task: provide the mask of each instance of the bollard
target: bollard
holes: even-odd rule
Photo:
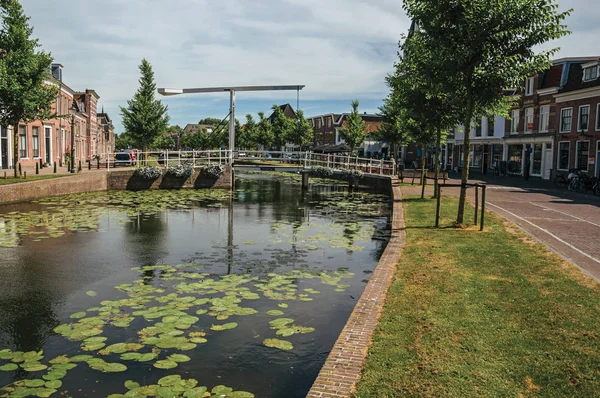
[[[479,196],[479,185],[475,185],[475,205],[474,220],[474,224],[477,225],[478,224]]]
[[[8,173],[4,172],[4,177],[5,181],[7,178],[7,174]]]
[[[78,172],[81,172],[82,168],[82,164],[80,159],[79,161],[78,168]]]
[[[61,167],[61,169],[63,165],[62,161],[62,158],[60,158],[59,161],[59,167]]]
[[[91,170],[91,160],[86,161],[88,162],[88,170]]]
[[[27,177],[26,170],[24,173],[24,179],[28,178]]]
[[[38,163],[36,163],[36,167],[35,174],[38,175],[39,175],[39,167]]]
[[[97,160],[97,168],[99,171],[100,167],[100,157],[98,157]]]
[[[18,167],[19,175],[22,176],[22,170],[21,163],[18,163]]]
[[[55,161],[53,164],[53,171],[55,175],[57,172],[57,164]]]
[[[435,227],[438,228],[439,228],[440,215],[441,207],[441,187],[438,183],[436,195],[437,194],[436,214]]]
[[[482,197],[481,216],[480,231],[484,231],[485,213],[486,191],[486,185],[483,185],[482,190]]]
[[[42,169],[43,167],[42,159],[40,157],[39,162],[39,168]]]

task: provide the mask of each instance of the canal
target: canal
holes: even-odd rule
[[[141,192],[115,191],[48,198],[29,203],[0,206],[0,396],[190,396],[212,396],[255,397],[305,397],[365,286],[389,238],[390,197],[370,192],[349,193],[346,185],[316,178],[308,192],[302,192],[299,177],[261,174],[238,176],[234,192],[214,190],[148,191]]]

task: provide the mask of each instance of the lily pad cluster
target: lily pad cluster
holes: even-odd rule
[[[107,398],[134,397],[178,397],[195,398],[206,397],[253,398],[254,394],[244,391],[234,391],[234,389],[223,385],[216,386],[209,390],[206,386],[198,386],[198,380],[192,378],[184,379],[179,375],[170,375],[160,378],[157,383],[143,386],[134,381],[129,380],[124,383],[124,388],[129,390],[123,394],[111,394]]]

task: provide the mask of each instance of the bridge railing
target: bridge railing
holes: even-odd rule
[[[388,175],[392,176],[396,174],[396,166],[394,160],[390,160],[367,158],[361,158],[356,156],[352,156],[335,154],[323,154],[308,152],[304,160],[306,168],[307,167],[321,166],[335,169],[356,170],[371,174]]]
[[[147,152],[135,151],[133,158],[129,157],[129,152],[122,152],[112,153],[102,156],[103,160],[102,163],[108,169],[122,167],[133,167],[156,166],[165,167],[181,165],[189,165],[193,167],[199,167],[216,164],[225,164],[229,162],[229,150],[188,151],[179,151],[165,150],[163,151],[151,151]]]

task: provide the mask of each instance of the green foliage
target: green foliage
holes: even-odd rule
[[[158,167],[154,166],[146,166],[138,168],[134,171],[134,175],[144,179],[151,180],[155,180],[161,176],[162,174],[162,169]],[[72,317],[78,314],[74,314],[70,317]],[[85,317],[85,312],[84,315]]]
[[[39,41],[31,37],[33,29],[29,24],[29,18],[25,15],[22,7],[18,0],[3,0],[0,4],[0,16],[2,20],[0,31],[0,126],[18,126],[19,122],[28,123],[37,119],[49,118],[52,113],[52,104],[56,97],[57,88],[43,83],[52,79],[49,72],[53,59],[50,54],[38,50],[40,46]],[[16,178],[19,150],[18,128],[13,128],[13,140],[14,172]]]
[[[256,122],[253,118],[251,114],[246,114],[246,123],[241,128],[240,135],[241,137],[236,136],[237,143],[236,144],[237,147],[243,149],[255,149],[257,144],[256,143],[257,133],[258,127]]]
[[[199,132],[190,133],[182,135],[180,141],[180,145],[182,150],[204,150],[210,148],[209,138],[206,131],[197,131]]]
[[[204,118],[199,121],[198,124],[210,125],[216,127],[221,123],[221,120],[216,118]]]
[[[178,125],[172,125],[168,127],[167,132],[174,134],[180,134],[183,132],[183,128]]]
[[[125,132],[121,134],[115,134],[115,150],[134,148],[137,146],[137,143],[133,136],[129,133]]]
[[[297,118],[294,122],[286,142],[299,146],[303,150],[307,149],[314,141],[312,125],[311,127],[310,123],[306,119],[302,110],[297,110]]]
[[[176,144],[174,139],[173,136],[169,135],[160,135],[155,138],[150,147],[152,149],[161,149],[170,150],[174,149]]]
[[[358,111],[359,101],[355,99],[352,103],[352,111],[347,118],[347,123],[345,127],[341,130],[341,136],[345,142],[351,149],[351,153],[358,147],[361,145],[365,138],[366,126],[364,121]]]
[[[290,136],[294,126],[294,121],[286,117],[282,109],[277,105],[273,105],[272,110],[273,110],[272,125],[274,135],[273,144],[279,150],[284,146]]]
[[[256,128],[256,137],[255,141],[257,145],[262,146],[263,149],[268,149],[273,145],[275,138],[274,130],[269,119],[265,117],[264,112],[259,112],[259,121]]]
[[[154,139],[164,133],[168,127],[169,117],[167,114],[167,106],[163,105],[160,100],[155,100],[156,86],[154,79],[154,74],[150,63],[144,58],[139,68],[141,73],[140,86],[138,90],[134,95],[133,99],[128,101],[128,108],[121,107],[121,112],[123,119],[123,126],[141,146],[145,152]]]

